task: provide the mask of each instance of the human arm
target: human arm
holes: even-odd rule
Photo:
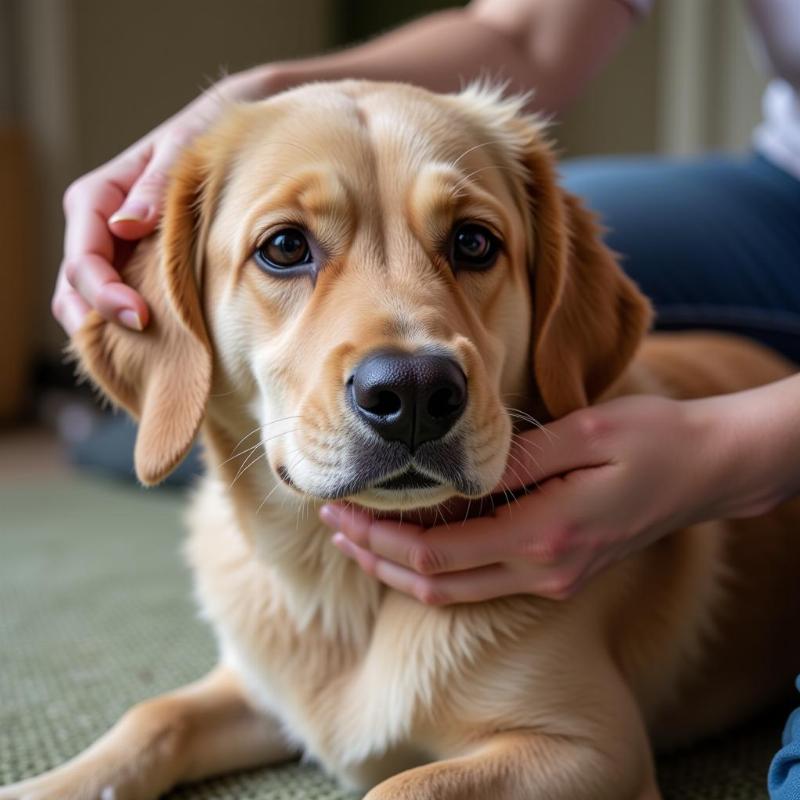
[[[475,78],[509,79],[511,91],[535,90],[534,107],[554,112],[564,107],[611,55],[631,25],[632,14],[621,0],[477,0],[466,7],[432,14],[356,47],[314,58],[264,65],[227,77],[116,158],[73,182],[63,198],[66,218],[65,250],[52,303],[53,314],[70,334],[79,327],[90,308],[135,330],[148,324],[148,309],[142,298],[119,277],[127,242],[134,242],[152,232],[157,224],[170,169],[183,148],[214,121],[223,106],[219,99],[256,100],[307,81],[347,78],[406,81],[440,91],[452,91]]]
[[[758,516],[800,492],[800,374],[769,385],[733,394],[689,401],[647,396],[626,397],[575,412],[539,430],[525,433],[522,444],[515,445],[501,487],[538,483],[538,489],[497,510],[495,515],[433,528],[372,520],[365,513],[336,506],[324,506],[321,519],[338,531],[333,541],[364,569],[391,586],[431,603],[469,602],[518,593],[529,593],[559,599],[571,596],[594,574],[678,528],[710,519]]]

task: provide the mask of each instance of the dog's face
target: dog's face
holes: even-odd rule
[[[142,418],[136,466],[145,483],[160,479],[183,456],[212,395],[210,413],[237,438],[257,428],[267,461],[282,490],[322,499],[345,498],[376,509],[419,508],[456,496],[477,497],[491,492],[503,472],[511,439],[513,408],[530,413],[537,398],[554,417],[586,404],[613,381],[632,354],[647,321],[647,306],[614,264],[586,213],[555,185],[551,155],[534,122],[519,116],[515,105],[476,91],[448,97],[396,85],[346,83],[303,87],[259,104],[232,109],[227,119],[184,157],[169,198],[160,252],[131,277],[153,305],[156,324],[145,336],[125,333],[94,319],[77,340],[86,365],[105,391]]]
[[[503,470],[511,426],[503,400],[523,397],[529,385],[528,338],[531,322],[524,213],[508,171],[512,164],[494,162],[488,132],[464,130],[468,123],[451,100],[395,88],[355,94],[314,87],[247,110],[249,122],[208,233],[208,328],[229,386],[250,388],[243,397],[261,430],[269,464],[285,485],[321,499],[347,497],[369,506],[394,509],[434,504],[457,493],[477,497],[493,489]]]

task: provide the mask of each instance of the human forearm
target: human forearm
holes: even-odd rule
[[[530,108],[557,111],[565,105],[609,57],[631,24],[632,15],[619,0],[476,0],[466,8],[432,14],[360,46],[319,57],[260,66],[227,77],[111,161],[76,181],[64,195],[67,225],[65,254],[52,303],[53,313],[70,334],[79,328],[91,308],[138,331],[147,325],[148,313],[144,299],[123,283],[114,265],[114,237],[135,241],[153,232],[159,220],[168,177],[182,149],[214,122],[226,105],[219,100],[256,101],[303,82],[355,78],[412,82],[438,91],[452,91],[479,77],[509,82],[509,91],[534,91]]]
[[[754,516],[767,511],[800,493],[800,373],[769,385],[729,395],[696,401],[694,412],[699,426],[710,432],[706,438],[710,450],[709,463],[716,464],[716,481],[721,515],[732,517]]]
[[[403,81],[418,84],[436,91],[453,91],[480,77],[509,81],[509,91],[535,91],[532,107],[556,112],[565,106],[612,54],[631,24],[631,16],[621,3],[610,0],[482,0],[462,9],[454,9],[426,16],[364,44],[323,56],[257,67],[228,79],[238,96],[254,99],[309,80],[332,80],[350,78]]]

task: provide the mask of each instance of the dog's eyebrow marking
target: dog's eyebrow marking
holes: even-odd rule
[[[508,153],[508,144],[505,139],[491,139],[471,146],[465,150],[454,160],[449,163],[454,170],[463,159],[471,153],[484,148],[490,148],[494,152],[486,156],[490,158],[491,163],[464,175],[461,180],[466,183],[469,179],[482,172],[493,169],[499,170],[506,187],[516,200],[517,190],[515,185],[514,178],[524,180],[525,170],[522,164],[513,159],[511,163],[502,164],[498,162]],[[501,148],[497,149],[497,145],[506,145],[506,149]]]
[[[454,219],[465,213],[470,216],[477,215],[485,223],[493,225],[501,231],[506,227],[501,203],[486,189],[469,181],[471,174],[463,175],[461,171],[453,168],[447,163],[430,164],[418,174],[411,188],[408,201],[409,212],[417,227],[433,239],[444,240],[450,233],[450,228]]]
[[[463,187],[470,183],[473,178],[479,174],[491,170],[495,170],[515,173],[515,170],[511,167],[499,164],[491,164],[476,169],[462,176],[452,187],[452,192],[457,196]],[[507,185],[512,188],[512,183]]]

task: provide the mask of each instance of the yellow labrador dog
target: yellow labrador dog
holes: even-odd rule
[[[574,598],[560,603],[526,596],[452,607],[421,602],[383,587],[335,549],[314,510],[336,497],[388,514],[488,495],[503,473],[513,429],[506,398],[535,416],[555,418],[602,398],[644,392],[685,398],[731,391],[780,378],[792,368],[755,345],[717,337],[643,338],[651,316],[647,304],[617,266],[586,210],[557,186],[553,156],[536,121],[520,113],[520,103],[476,88],[448,97],[401,85],[345,82],[305,86],[257,104],[232,108],[220,125],[190,148],[175,174],[160,235],[141,246],[125,277],[152,305],[153,324],[139,335],[91,316],[74,341],[85,369],[106,395],[140,419],[135,465],[143,483],[156,484],[183,458],[201,426],[210,470],[192,504],[188,550],[200,604],[219,640],[220,666],[200,682],[134,707],[105,737],[66,765],[0,792],[2,800],[28,798],[150,800],[180,782],[307,755],[347,786],[368,790],[370,800],[657,800],[651,747],[685,743],[730,725],[774,698],[800,668],[799,637],[782,635],[800,620],[800,507],[788,505],[755,521],[711,522],[679,531],[599,576]]]

